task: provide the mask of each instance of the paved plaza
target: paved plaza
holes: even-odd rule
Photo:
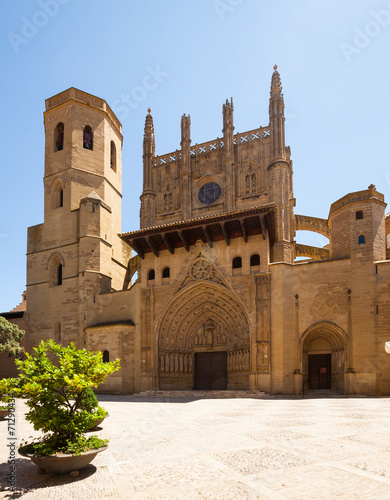
[[[158,399],[135,397],[100,396],[101,403],[110,413],[97,434],[110,439],[109,448],[97,456],[93,463],[81,472],[78,478],[62,475],[39,474],[34,464],[22,457],[18,458],[16,471],[17,489],[13,494],[8,490],[7,475],[9,471],[7,440],[7,421],[0,422],[2,445],[0,455],[1,489],[0,498],[22,498],[26,500],[51,499],[178,499],[297,499],[354,499],[375,500],[390,499],[390,398],[377,399],[371,398],[254,399],[250,398],[222,399]],[[37,435],[23,417],[25,405],[18,401],[16,433],[19,440]]]

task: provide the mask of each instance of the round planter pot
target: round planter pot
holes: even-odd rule
[[[98,419],[96,419],[93,424],[90,428],[89,431],[93,430],[94,429],[102,423],[109,415],[106,415],[108,416]]]
[[[0,408],[0,420],[3,420],[7,418],[9,413],[9,410],[8,409]]]
[[[85,452],[80,455],[72,455],[66,454],[46,457],[36,456],[32,454],[19,451],[19,455],[29,458],[38,466],[40,470],[50,473],[67,473],[81,469],[89,465],[99,452],[106,450],[107,446],[101,448],[92,450]]]

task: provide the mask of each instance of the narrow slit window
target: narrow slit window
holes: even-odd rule
[[[60,263],[57,268],[57,286],[61,286],[63,281],[63,267],[61,263]]]
[[[55,139],[54,150],[55,152],[63,150],[64,138],[64,125],[61,121],[56,127],[55,132]]]
[[[111,141],[110,150],[110,166],[115,173],[117,169],[116,164],[116,147],[114,141]]]
[[[83,147],[86,149],[93,150],[93,134],[92,130],[90,126],[86,126],[84,129],[83,136]]]

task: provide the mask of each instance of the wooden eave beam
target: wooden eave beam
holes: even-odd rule
[[[208,227],[210,226],[204,226],[202,227],[207,239],[207,242],[210,248],[214,247],[213,246],[213,241],[210,228]]]
[[[260,216],[260,223],[263,239],[264,241],[266,238],[266,226],[265,221],[263,216]]]
[[[187,250],[188,253],[190,249],[190,247],[189,243],[186,239],[183,231],[178,231],[178,235],[180,239],[183,243],[186,250]]]
[[[140,257],[142,259],[144,259],[144,252],[140,244],[136,240],[132,240],[134,241],[131,241],[130,245],[137,253]]]
[[[248,237],[246,228],[245,223],[245,219],[239,219],[240,224],[243,235],[244,241],[246,242],[248,241]]]
[[[163,233],[162,236],[163,240],[166,245],[168,249],[171,254],[174,254],[174,246],[167,233]]]
[[[227,223],[225,222],[224,221],[221,225],[222,233],[224,237],[225,241],[228,246],[230,245],[230,237],[227,230]]]
[[[159,250],[155,243],[153,241],[151,237],[148,237],[147,240],[148,245],[151,249],[155,256],[159,257]]]

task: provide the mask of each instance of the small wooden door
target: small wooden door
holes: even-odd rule
[[[331,354],[309,354],[308,358],[309,370],[309,389],[331,389]]]
[[[210,353],[195,353],[195,390],[227,390],[227,352],[212,352]]]

